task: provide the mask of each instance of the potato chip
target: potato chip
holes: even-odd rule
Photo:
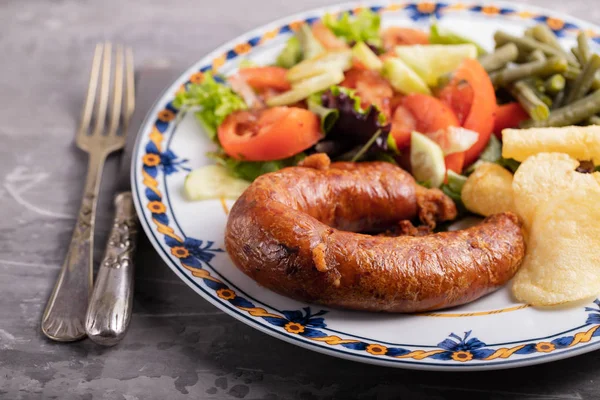
[[[552,152],[565,153],[578,160],[588,160],[595,161],[596,164],[600,164],[600,126],[573,126],[554,128],[508,129],[502,131],[503,146],[501,155],[505,158],[512,158],[518,161],[523,161],[533,155],[544,152],[548,153]]]
[[[581,191],[565,191],[544,204],[540,205],[535,213],[530,232],[527,253],[522,266],[515,278],[512,288],[514,296],[519,300],[535,306],[550,306],[589,298],[600,294],[600,223],[600,207],[600,189]]]
[[[555,196],[562,193],[576,191],[585,192],[589,190],[600,191],[600,173],[596,172],[592,174],[581,173],[576,170],[580,163],[566,154],[554,153],[542,153],[528,158],[523,162],[515,173],[512,186],[515,206],[517,213],[524,222],[526,228],[530,228],[537,207],[549,201]]]
[[[513,181],[513,175],[507,170],[497,164],[491,163],[483,163],[469,176],[463,187],[461,194],[462,201],[467,209],[472,212],[484,216],[489,216],[498,213],[509,211],[515,212],[512,183]]]

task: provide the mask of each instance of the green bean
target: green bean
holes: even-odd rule
[[[563,50],[556,36],[552,30],[545,24],[538,24],[532,28],[533,37],[540,42],[544,43],[557,49]]]
[[[540,100],[550,108],[553,104],[553,102],[552,98],[547,95],[542,93],[536,92],[536,94]]]
[[[541,50],[537,49],[530,53],[527,58],[527,61],[541,61],[546,60],[546,56],[544,54]]]
[[[534,31],[533,33],[534,27],[528,27],[524,32],[524,36],[532,38],[536,38],[534,36]]]
[[[555,95],[559,92],[564,89],[565,85],[565,79],[562,75],[558,74],[555,74],[546,80],[544,85],[545,87],[545,92]]]
[[[580,64],[584,65],[586,61],[584,60],[583,59],[578,47],[572,47],[571,50],[572,54],[576,57]]]
[[[554,56],[564,58],[571,64],[575,66],[579,65],[575,57],[571,54],[566,52],[560,48],[556,48],[550,45],[528,37],[518,37],[502,31],[498,31],[493,35],[497,46],[512,42],[512,43],[516,44],[519,50],[530,52],[539,49],[544,52],[547,56]]]
[[[594,53],[586,64],[582,72],[576,80],[574,81],[573,86],[569,92],[565,100],[565,104],[569,104],[584,97],[590,89],[595,78],[596,73],[600,68],[600,56]]]
[[[495,87],[505,85],[519,80],[533,76],[536,76],[544,78],[554,74],[566,71],[568,65],[566,60],[558,57],[553,57],[544,61],[536,61],[518,65],[512,68],[505,68],[489,75]]]
[[[487,72],[491,72],[505,67],[507,63],[511,62],[516,60],[518,56],[518,49],[516,45],[512,43],[509,43],[498,48],[492,53],[482,56],[478,59],[480,63]]]
[[[525,80],[526,82],[534,92],[537,97],[545,104],[549,107],[551,107],[553,103],[552,98],[545,93],[545,86],[544,81],[538,78],[530,80]]]
[[[544,94],[546,90],[545,85],[546,79],[549,77],[545,78],[535,77],[534,81],[535,83],[536,88],[541,92],[544,92]],[[550,76],[559,75],[561,74],[554,74]]]
[[[600,112],[600,89],[591,94],[570,104],[555,110],[550,113],[548,119],[541,121],[528,120],[522,123],[521,127],[525,128],[536,127],[556,127],[573,125],[585,121],[589,118]]]
[[[547,105],[538,97],[533,89],[524,81],[516,81],[510,88],[511,94],[516,98],[527,113],[529,114],[533,121],[542,121],[548,118],[550,112]]]
[[[591,125],[600,125],[600,116],[596,115],[594,115],[590,117],[587,122]]]
[[[545,83],[543,79],[536,77],[531,77],[526,79],[527,84],[531,86],[534,90],[540,94],[543,94],[545,91]]]
[[[600,89],[600,73],[596,73],[596,76],[592,84],[592,90],[596,90]]]
[[[549,96],[545,94],[545,84],[544,80],[537,77],[531,77],[523,80],[534,92],[537,97],[549,107],[552,105],[553,101]]]
[[[569,65],[567,69],[563,74],[564,77],[569,80],[576,80],[581,73],[581,69],[580,68]]]
[[[564,77],[568,80],[572,81],[578,78],[578,76],[582,73],[581,69],[568,65],[570,66],[567,69],[563,74]],[[596,75],[593,81],[591,89],[596,90],[600,89],[600,70]]]
[[[521,49],[520,48],[519,53],[517,59],[516,58],[515,63],[520,64],[526,63],[532,61],[530,58],[531,52],[525,51]]]
[[[550,96],[543,94],[542,93],[539,97],[542,102],[549,107],[548,108],[548,109],[552,108],[552,104],[554,104],[554,102]]]
[[[554,98],[553,103],[551,110],[553,110],[561,108],[563,104],[566,95],[566,91],[564,88],[563,90],[559,91]]]
[[[582,65],[587,62],[590,58],[591,54],[588,41],[589,39],[586,33],[584,32],[580,32],[577,37],[578,47],[578,51],[581,57],[582,63]]]

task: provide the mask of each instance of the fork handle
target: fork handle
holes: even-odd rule
[[[98,344],[109,346],[117,344],[125,334],[130,321],[133,299],[133,284],[134,268],[133,257],[137,240],[138,223],[132,199],[132,192],[123,192],[116,196],[114,202],[116,211],[111,232],[108,241],[104,257],[101,263],[87,313],[86,326],[88,337]]]
[[[106,158],[106,154],[96,152],[92,152],[89,157],[86,181],[82,201],[68,251],[56,283],[45,309],[41,327],[44,334],[51,339],[58,341],[74,341],[84,338],[86,334],[84,324],[89,298],[91,294],[93,279],[93,239],[97,199],[103,166]]]

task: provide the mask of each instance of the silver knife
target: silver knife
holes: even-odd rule
[[[85,327],[88,337],[98,344],[109,346],[117,344],[125,335],[131,318],[133,301],[134,281],[134,266],[133,259],[137,241],[138,222],[133,203],[131,188],[131,171],[132,155],[137,135],[129,133],[122,157],[114,202],[115,214],[104,256],[100,265],[87,312]],[[137,89],[135,110],[131,120],[131,127],[136,134],[155,99],[159,96],[169,78],[173,75],[173,70],[149,68],[140,71],[136,80]]]

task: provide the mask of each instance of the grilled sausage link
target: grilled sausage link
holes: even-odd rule
[[[259,177],[235,203],[229,216],[225,236],[226,248],[234,263],[245,273],[262,285],[276,292],[299,300],[348,309],[394,312],[417,312],[451,307],[472,301],[500,287],[514,275],[524,258],[525,244],[518,218],[512,213],[499,214],[488,218],[481,224],[462,231],[446,232],[417,237],[408,236],[394,237],[373,236],[356,232],[379,230],[417,216],[428,225],[456,217],[455,205],[439,190],[421,188],[408,173],[388,163],[335,163],[330,166],[328,159],[313,157],[302,166],[288,168]]]

